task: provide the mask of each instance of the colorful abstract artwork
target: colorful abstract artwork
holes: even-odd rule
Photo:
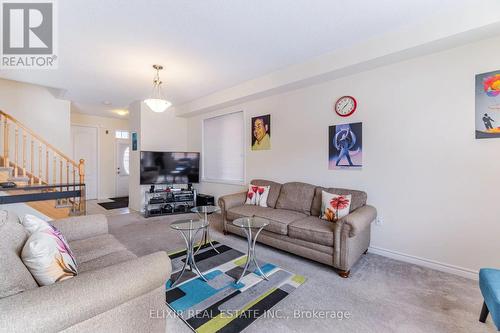
[[[475,90],[475,133],[476,139],[495,138],[500,138],[500,71],[494,71],[476,75]]]
[[[267,150],[271,149],[271,114],[251,118],[252,124],[252,150]]]
[[[174,288],[170,289],[170,279],[167,283],[166,300],[167,304],[194,332],[203,333],[213,333],[218,332],[237,333],[242,331],[258,319],[268,313],[292,292],[306,281],[305,277],[289,272],[271,263],[259,262],[259,266],[264,274],[268,276],[269,280],[264,280],[256,269],[247,273],[238,284],[234,283],[242,273],[246,258],[245,254],[230,247],[213,241],[218,253],[208,245],[203,247],[195,257],[196,263],[203,275],[208,279],[207,283],[188,270],[181,278],[181,282]],[[186,258],[186,250],[169,254],[172,264],[172,278],[176,278]]]
[[[350,168],[358,168],[362,167],[362,122],[354,123],[329,126],[329,169]]]

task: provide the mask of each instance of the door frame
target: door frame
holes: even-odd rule
[[[117,160],[118,151],[117,147],[119,143],[127,143],[129,146],[130,152],[131,150],[130,132],[131,133],[129,130],[129,137],[128,139],[114,138],[115,139],[114,148],[114,175],[115,179],[114,184],[115,197],[119,196],[117,195],[118,191],[117,190],[118,184],[116,180],[117,176],[116,172],[119,165],[118,158]],[[128,176],[129,178],[129,185],[130,183],[130,172]],[[121,131],[117,129],[113,131]],[[130,197],[130,193],[128,193],[129,195]],[[126,130],[121,130],[124,131]]]
[[[75,159],[74,152],[74,145],[72,131],[72,127],[74,126],[91,128],[95,128],[96,130],[96,145],[97,143],[96,158],[97,169],[96,176],[96,187],[97,185],[96,192],[97,200],[102,200],[101,196],[100,183],[100,153],[101,149],[100,140],[101,138],[100,127],[96,125],[83,124],[79,123],[71,123],[70,127],[72,156],[74,160]]]

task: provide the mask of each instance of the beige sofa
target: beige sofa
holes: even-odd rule
[[[9,219],[0,226],[0,332],[166,332],[165,309],[165,282],[170,277],[171,265],[170,260],[164,251],[137,258],[109,233],[107,219],[102,215],[94,215],[64,219],[50,222],[59,229],[68,241],[77,261],[79,273],[76,277],[47,286],[39,287],[19,257],[27,236],[26,231],[13,215],[9,213]]]
[[[294,182],[282,184],[264,180],[252,180],[251,184],[262,186],[270,186],[270,191],[267,202],[268,207],[263,207],[252,205],[245,205],[246,192],[238,193],[221,197],[218,201],[222,213],[224,233],[230,232],[244,237],[244,231],[230,223],[235,219],[241,217],[256,216],[269,219],[270,223],[261,233],[258,238],[259,242],[332,266],[338,270],[340,276],[348,277],[351,268],[363,253],[367,251],[370,241],[370,224],[375,220],[377,213],[375,208],[366,204],[367,196],[365,192],[347,189],[325,188],[304,183]],[[321,196],[322,190],[332,193],[341,194],[351,194],[352,200],[349,214],[335,223],[328,222],[319,218],[321,206]]]

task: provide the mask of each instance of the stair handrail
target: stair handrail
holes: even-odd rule
[[[52,179],[54,185],[59,177],[60,191],[69,191],[72,186],[74,191],[78,184],[85,184],[85,162],[83,158],[76,162],[65,154],[41,137],[31,129],[9,114],[0,109],[0,131],[3,131],[3,151],[0,151],[0,159],[3,163],[3,167],[13,167],[14,174],[12,178],[17,179],[20,168],[23,177],[29,176],[29,184],[34,185],[36,181],[39,185],[46,184],[50,184],[50,179]],[[85,200],[85,187],[80,187],[80,197],[64,199],[73,206],[72,213],[78,212],[84,214],[86,209]],[[14,129],[14,161],[10,161],[9,156],[10,154],[9,129],[12,125]],[[29,141],[30,151],[30,173],[27,172],[27,141]],[[37,175],[34,163],[36,154],[38,157]],[[19,144],[21,140],[21,162],[19,160]],[[23,184],[22,180],[13,180],[18,184]],[[49,171],[52,165],[52,176],[51,178]],[[22,140],[18,137],[22,130]],[[45,175],[41,174],[45,165]],[[35,151],[35,142],[39,146]],[[52,154],[52,163],[48,158]],[[70,182],[70,174],[72,174],[72,182]],[[63,161],[67,162],[64,169]],[[42,146],[46,148],[43,154]],[[57,159],[60,160],[57,167]],[[64,172],[67,176],[63,178]],[[43,160],[45,160],[45,164],[43,166]]]
[[[1,110],[0,111],[0,115],[11,121],[28,133],[35,139],[49,148],[58,155],[70,163],[76,168],[80,169],[80,164],[75,162],[74,160],[63,153],[38,135],[34,131],[27,127],[15,118]],[[83,163],[83,159],[82,159],[78,162]]]

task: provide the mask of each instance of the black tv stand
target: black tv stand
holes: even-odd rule
[[[158,189],[153,192],[145,191],[145,198],[144,217],[148,217],[179,214],[189,213],[191,209],[196,205],[196,190],[192,189],[183,189],[169,188],[163,189]]]

